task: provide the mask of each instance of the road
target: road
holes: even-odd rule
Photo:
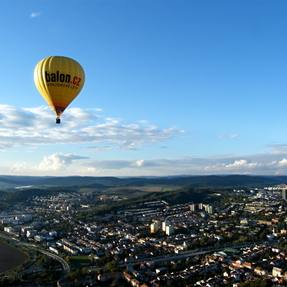
[[[134,260],[127,263],[124,263],[119,266],[123,267],[126,267],[131,264],[139,264],[147,262],[159,262],[177,260],[184,259],[190,257],[212,253],[222,251],[227,248],[232,248],[236,249],[239,248],[250,247],[256,243],[244,243],[242,244],[238,244],[234,245],[230,244],[230,245],[218,248],[208,248],[204,250],[195,250],[185,251],[175,255],[174,254],[170,254],[162,256],[159,256],[142,259]]]
[[[46,255],[59,262],[62,266],[64,272],[69,273],[70,271],[70,267],[68,263],[61,257],[55,254],[49,252],[45,250],[37,250],[40,252],[45,255]]]
[[[13,240],[17,245],[22,246],[33,249],[53,259],[57,261],[61,264],[62,268],[65,273],[69,273],[70,271],[70,267],[68,263],[61,257],[46,250],[41,248],[38,246],[34,244],[30,243],[22,242],[18,239],[7,235],[2,233],[0,233],[0,237],[1,237],[7,240]]]

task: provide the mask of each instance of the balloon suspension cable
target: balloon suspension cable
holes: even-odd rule
[[[60,118],[58,116],[56,119],[56,124],[60,124],[61,122]]]

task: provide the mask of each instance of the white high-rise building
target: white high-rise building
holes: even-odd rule
[[[166,225],[166,227],[165,231],[166,235],[170,236],[171,235],[173,234],[174,230],[173,226],[169,224],[170,225]]]
[[[190,207],[190,211],[195,212],[196,210],[196,205],[195,204],[191,204]]]
[[[164,222],[166,221],[162,222],[162,231],[164,231],[165,233],[166,229],[166,222]]]
[[[160,222],[158,221],[154,221],[156,222],[151,223],[150,228],[150,232],[152,233],[156,233],[160,228]]]
[[[286,194],[287,190],[285,189],[283,189],[282,192],[282,199],[285,200],[286,200],[287,196],[286,198]]]
[[[207,205],[205,206],[205,210],[208,214],[212,214],[213,212],[213,207],[211,205]]]

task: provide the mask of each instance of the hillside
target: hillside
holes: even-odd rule
[[[13,188],[21,186],[29,186],[38,187],[43,186],[50,187],[54,186],[67,187],[84,187],[82,186],[91,187],[129,187],[134,186],[138,187],[145,186],[174,186],[211,187],[260,187],[268,185],[275,185],[285,183],[287,182],[287,176],[259,176],[237,175],[210,175],[208,176],[181,176],[159,177],[131,177],[127,178],[107,177],[84,177],[80,176],[58,177],[44,177],[22,176],[0,176],[0,188],[3,189]]]

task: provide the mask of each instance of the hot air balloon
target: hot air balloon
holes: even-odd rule
[[[60,125],[60,116],[71,102],[75,99],[81,90],[84,84],[85,78],[84,70],[78,62],[70,58],[61,56],[49,56],[49,57],[42,59],[36,66],[34,70],[34,81],[37,89],[53,111],[56,113],[56,123]]]

